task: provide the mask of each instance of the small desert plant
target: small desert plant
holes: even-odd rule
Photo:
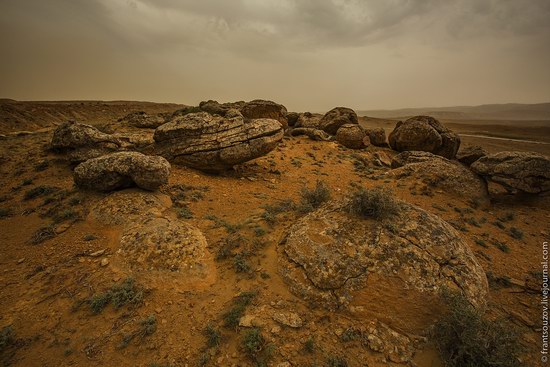
[[[348,367],[348,364],[345,358],[337,356],[330,356],[327,358],[326,367]]]
[[[491,272],[487,272],[486,275],[489,285],[492,289],[496,289],[507,288],[512,287],[511,278],[507,276],[496,276]]]
[[[0,219],[4,219],[13,216],[13,210],[10,208],[0,208]]]
[[[257,293],[253,291],[249,292],[244,292],[240,294],[233,300],[233,304],[232,308],[223,315],[224,325],[230,328],[235,328],[238,326],[240,318],[242,317],[247,307],[253,300],[256,297]]]
[[[295,209],[295,205],[293,201],[289,199],[288,200],[284,200],[277,203],[273,205],[266,205],[262,207],[266,210],[262,213],[262,217],[268,224],[272,225],[276,222],[276,218],[278,214],[291,211]]]
[[[330,189],[324,181],[318,180],[314,189],[310,190],[305,187],[301,190],[301,194],[300,211],[304,212],[308,212],[313,210],[319,207],[324,203],[331,199],[331,194]]]
[[[14,343],[15,339],[15,335],[12,327],[10,326],[6,326],[1,329],[0,334],[0,353],[4,351],[7,347]]]
[[[313,337],[310,336],[305,342],[304,345],[304,350],[309,353],[313,353],[315,350],[315,342],[313,338]]]
[[[239,253],[234,256],[233,261],[234,268],[237,273],[249,273],[251,270],[251,266],[249,265],[247,260],[245,254],[241,253]]]
[[[460,294],[445,290],[442,294],[450,312],[437,322],[432,332],[433,339],[447,367],[491,367],[495,366],[510,367],[520,367],[518,357],[521,351],[517,334],[509,325],[500,320],[488,320],[479,310],[475,308]]]
[[[377,219],[382,219],[398,213],[400,209],[400,205],[393,197],[390,192],[378,188],[372,189],[367,189],[361,188],[352,194],[349,206],[349,211],[352,213],[362,217],[371,217]]]
[[[361,332],[352,328],[349,328],[345,330],[340,337],[341,341],[346,342],[348,342],[356,340],[361,338]]]
[[[515,227],[511,227],[510,230],[510,236],[514,238],[514,239],[521,240],[523,239],[523,232],[519,229]]]
[[[55,214],[52,218],[55,224],[56,223],[60,223],[69,220],[75,221],[80,217],[78,212],[75,211],[71,209],[67,209]]]
[[[143,297],[143,292],[138,285],[137,287],[133,278],[126,278],[123,282],[114,285],[105,293],[95,295],[89,300],[90,308],[94,314],[99,314],[110,302],[117,309],[126,305],[135,306],[141,304]]]
[[[34,166],[34,170],[38,172],[46,170],[49,166],[49,164],[48,160],[43,160],[43,161],[39,163]]]
[[[149,315],[148,317],[141,320],[139,322],[138,328],[132,332],[123,336],[121,343],[120,342],[119,348],[124,348],[128,346],[133,339],[137,338],[142,339],[153,334],[157,329],[157,321],[155,315]]]
[[[247,356],[254,362],[256,366],[267,367],[267,363],[272,357],[273,349],[273,345],[267,343],[261,332],[259,328],[255,328],[246,331],[244,336],[242,340],[242,346]]]
[[[185,219],[191,219],[193,218],[193,214],[190,209],[186,206],[182,207],[177,210],[177,214],[178,218]]]
[[[46,226],[41,228],[40,228],[34,232],[30,240],[30,243],[34,245],[39,244],[45,241],[55,237],[55,232],[52,226]]]
[[[41,196],[50,194],[59,190],[58,188],[54,187],[41,185],[33,188],[27,191],[24,195],[24,199],[26,200],[30,200],[38,197]]]
[[[207,339],[207,346],[208,348],[217,347],[220,345],[221,341],[221,335],[219,331],[211,324],[208,324],[206,328],[205,328],[203,332]]]

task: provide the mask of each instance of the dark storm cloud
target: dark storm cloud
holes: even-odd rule
[[[334,104],[344,103],[356,107],[374,107],[495,102],[502,100],[530,101],[549,99],[547,63],[550,59],[550,1],[544,0],[277,0],[48,0],[0,0],[0,44],[4,55],[0,62],[0,75],[3,81],[0,92],[3,96],[19,98],[129,98],[194,102],[203,98],[242,99],[261,97],[276,99],[300,108],[325,109]]]

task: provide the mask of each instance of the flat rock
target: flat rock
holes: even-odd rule
[[[517,193],[522,192],[532,194],[547,194],[550,190],[550,158],[544,155],[532,152],[527,152],[505,151],[483,157],[474,162],[471,166],[472,170],[485,178],[489,181],[500,185],[510,193]]]

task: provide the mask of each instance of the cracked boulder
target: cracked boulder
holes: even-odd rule
[[[474,162],[471,166],[472,170],[485,178],[490,182],[498,185],[504,188],[508,193],[517,193],[522,192],[532,194],[547,194],[550,190],[550,158],[544,155],[532,152],[527,152],[505,151],[483,157]]]
[[[349,213],[347,202],[332,202],[298,220],[286,233],[280,243],[280,272],[292,292],[312,304],[330,309],[345,308],[352,310],[367,310],[371,317],[390,322],[397,315],[405,320],[406,314],[402,308],[412,312],[411,320],[427,318],[427,325],[434,322],[440,306],[439,291],[444,287],[461,292],[473,306],[482,307],[486,306],[487,284],[485,273],[467,244],[452,226],[438,217],[410,204],[399,202],[400,210],[384,219],[365,218]]]
[[[344,107],[336,107],[331,110],[324,115],[319,122],[319,128],[328,133],[332,135],[335,135],[340,127],[347,124],[358,124],[358,119],[357,115],[354,110]]]
[[[398,122],[394,130],[390,133],[388,138],[391,148],[399,152],[408,151],[425,151],[451,159],[455,157],[460,145],[460,137],[442,125],[439,121],[432,117],[428,116],[416,116],[403,121]]]
[[[88,159],[97,157],[120,150],[123,143],[120,139],[112,135],[104,133],[91,125],[83,124],[73,121],[68,121],[58,126],[54,131],[50,145],[52,150],[62,153],[67,153],[70,161],[77,163],[82,162]]]
[[[277,121],[272,119],[246,119],[238,110],[230,110],[224,117],[203,112],[193,113],[178,117],[156,129],[154,136],[156,153],[175,163],[207,171],[220,171],[229,169],[238,164],[263,156],[275,148],[282,139],[284,134],[283,126]]]
[[[100,191],[110,191],[135,186],[148,190],[156,190],[162,185],[167,183],[170,172],[170,165],[163,157],[157,156],[149,156],[136,152],[117,152],[88,160],[78,165],[74,171],[74,181],[76,185],[81,188]]]

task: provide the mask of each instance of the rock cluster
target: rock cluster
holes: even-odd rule
[[[460,137],[445,127],[437,120],[428,116],[417,116],[408,119],[404,122],[400,121],[388,137],[391,148],[399,152],[412,150],[430,152],[452,160],[458,151],[460,144]]]
[[[477,160],[471,165],[471,169],[491,182],[501,186],[511,193],[516,193],[521,192],[533,194],[544,194],[550,192],[550,158],[544,155],[532,152],[525,152],[505,151],[483,157]]]
[[[90,159],[78,165],[74,171],[74,180],[76,185],[81,188],[102,191],[110,191],[124,188],[136,185],[141,188],[148,190],[156,190],[162,185],[167,183],[170,172],[170,165],[163,157],[155,156],[147,156],[137,152],[119,152]]]
[[[270,119],[246,119],[238,110],[230,110],[223,116],[210,114],[205,112],[193,113],[177,117],[156,129],[154,136],[156,152],[172,162],[207,171],[219,171],[228,169],[236,165],[264,155],[274,149],[282,139],[284,134],[283,126],[276,120]]]
[[[319,122],[319,128],[324,131],[332,135],[335,135],[340,127],[347,124],[358,124],[358,118],[356,113],[352,109],[344,107],[336,107],[331,110],[324,115]]]

